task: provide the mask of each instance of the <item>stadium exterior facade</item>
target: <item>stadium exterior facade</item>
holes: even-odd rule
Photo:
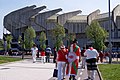
[[[36,7],[36,5],[31,5],[33,6],[28,6],[18,10],[12,12],[8,14],[4,17],[4,28],[11,32],[11,33],[15,39],[18,39],[19,35],[24,35],[24,33],[25,29],[29,26],[32,26],[35,30],[37,34],[37,36],[35,40],[35,43],[38,45],[40,45],[38,41],[39,41],[39,32],[42,31],[46,31],[47,33],[48,43],[52,48],[54,43],[54,42],[51,37],[51,32],[50,30],[54,28],[56,23],[58,23],[65,27],[66,33],[75,33],[78,40],[78,44],[82,47],[90,43],[90,42],[87,38],[85,34],[85,28],[90,24],[92,20],[96,20],[100,23],[101,27],[102,27],[109,32],[109,18],[108,13],[104,13],[100,14],[100,10],[97,10],[93,12],[88,15],[81,15],[79,14],[83,11],[79,10],[76,11],[60,14],[57,13],[63,10],[61,8],[47,11],[43,12],[41,11],[43,10],[47,7],[46,6]],[[120,47],[120,5],[117,5],[112,11],[110,15],[111,15],[111,23],[112,21],[111,28],[111,40],[113,47],[118,48]],[[65,40],[64,39],[64,44],[67,45],[67,41]],[[108,38],[106,41],[107,45],[108,43]]]

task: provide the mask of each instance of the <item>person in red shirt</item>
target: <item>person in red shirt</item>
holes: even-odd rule
[[[67,50],[66,50],[64,45],[63,44],[60,48],[60,50],[58,50],[57,58],[57,62],[58,72],[58,80],[61,80],[65,78],[65,71],[67,59]],[[63,77],[62,75],[63,73]]]
[[[45,51],[42,49],[41,53],[40,51],[41,55],[41,59],[42,63],[45,63]]]
[[[102,51],[99,52],[100,61],[102,64],[104,56],[104,55]]]

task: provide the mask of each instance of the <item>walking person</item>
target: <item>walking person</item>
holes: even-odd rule
[[[84,54],[84,53],[86,50],[86,48],[84,46],[83,49],[82,48],[81,52],[82,64],[82,68],[85,69],[86,57]]]
[[[63,80],[65,77],[66,66],[67,58],[67,52],[64,45],[63,44],[60,48],[60,50],[58,50],[57,58],[57,62],[58,72],[58,80]]]
[[[70,80],[78,80],[76,78],[78,70],[78,64],[80,60],[81,55],[81,51],[79,46],[77,45],[78,41],[75,39],[73,42],[73,43],[70,48],[70,53],[69,51],[68,57],[69,65],[67,67],[67,75],[70,76]]]
[[[53,52],[54,54],[53,63],[56,63],[57,53],[56,47],[53,48],[54,51]]]
[[[52,53],[50,46],[48,45],[46,49],[45,50],[46,62],[47,63],[48,62],[49,64],[50,60],[50,56]]]
[[[40,53],[41,53],[41,62],[44,63],[45,63],[45,52],[43,48]]]
[[[86,57],[87,67],[88,79],[87,80],[91,79],[92,80],[96,79],[95,78],[95,70],[97,70],[97,66],[96,61],[97,63],[97,57],[99,56],[99,52],[98,54],[97,50],[90,46],[85,52]]]
[[[102,51],[99,52],[100,62],[103,63],[103,61],[104,55]]]
[[[109,52],[106,52],[105,55],[106,62],[109,62]]]
[[[33,61],[34,64],[36,61],[36,55],[38,51],[38,47],[37,49],[36,44],[33,44],[33,48],[32,46],[31,50]]]

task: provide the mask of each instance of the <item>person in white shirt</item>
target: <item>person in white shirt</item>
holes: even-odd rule
[[[36,61],[36,55],[38,51],[38,49],[34,43],[33,46],[31,49],[31,50],[33,61],[34,64]]]
[[[86,50],[84,54],[85,54],[86,58],[87,66],[88,80],[90,79],[93,80],[95,79],[95,70],[97,70],[97,66],[96,61],[97,63],[97,58],[99,55],[99,54],[96,49],[92,48],[94,47],[88,47],[90,48]]]

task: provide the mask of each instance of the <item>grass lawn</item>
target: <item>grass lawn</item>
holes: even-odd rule
[[[7,56],[0,56],[0,64],[4,63],[17,61],[22,60],[21,58],[14,58]]]
[[[120,64],[101,64],[98,66],[100,71],[103,78],[103,80],[120,80]]]

